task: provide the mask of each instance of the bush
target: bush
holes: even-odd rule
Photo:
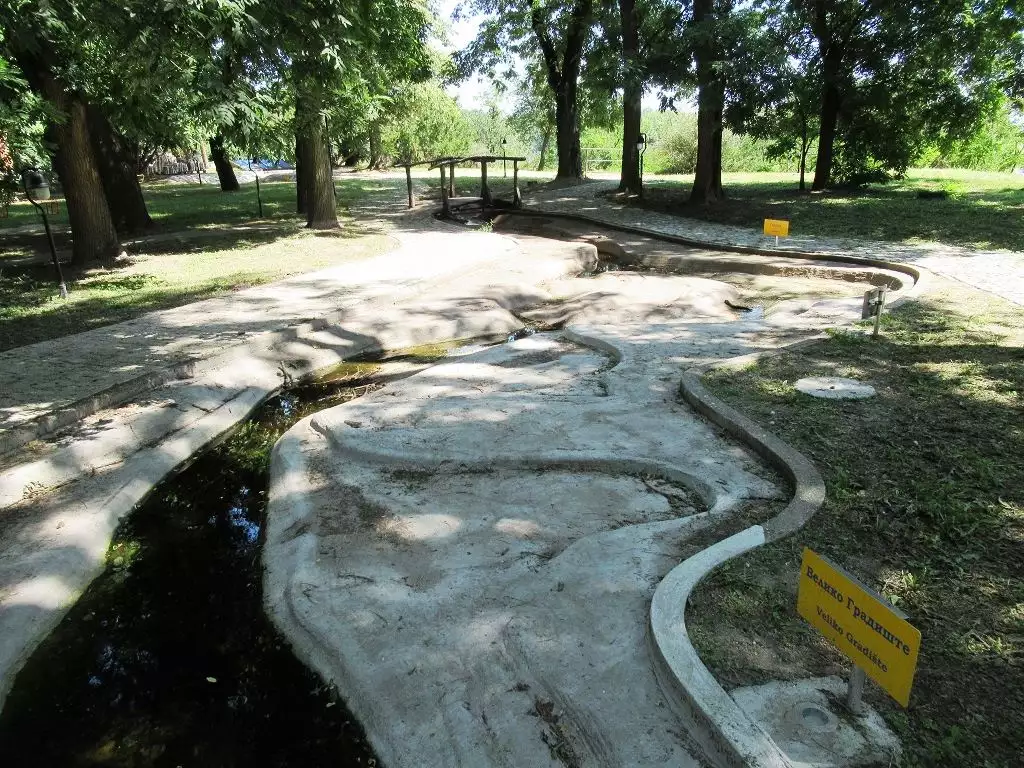
[[[645,170],[650,173],[692,174],[695,170],[697,159],[697,115],[693,113],[650,113],[644,115],[644,127],[650,143],[645,159]],[[794,163],[785,159],[771,159],[767,156],[765,144],[750,137],[735,133],[727,129],[723,137],[723,172],[757,172],[788,171],[793,169]]]

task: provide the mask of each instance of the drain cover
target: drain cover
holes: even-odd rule
[[[796,389],[811,396],[829,399],[863,399],[875,396],[876,392],[872,386],[853,379],[836,377],[808,377],[798,380],[795,384]]]

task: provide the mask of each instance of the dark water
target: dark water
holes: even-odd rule
[[[180,474],[164,481],[119,527],[108,555],[108,566],[20,672],[0,720],[0,767],[13,768],[80,766],[200,768],[279,766],[365,766],[377,764],[361,731],[335,693],[297,660],[262,611],[260,550],[265,512],[268,452],[278,436],[303,415],[356,397],[379,384],[367,377],[297,388],[268,402],[228,440],[204,454]]]

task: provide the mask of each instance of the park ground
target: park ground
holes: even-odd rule
[[[343,229],[330,235],[306,232],[294,208],[294,184],[283,180],[261,184],[265,219],[258,219],[255,184],[245,184],[238,193],[223,193],[211,183],[148,184],[143,187],[155,226],[143,237],[126,242],[125,256],[111,264],[68,267],[64,270],[72,291],[67,303],[57,299],[39,217],[27,203],[11,205],[6,218],[0,218],[0,351],[129,319],[150,311],[168,308],[375,254],[392,247],[385,232],[349,212],[395,201],[405,184],[400,172],[339,174],[336,185]],[[935,242],[981,249],[1021,249],[1024,238],[1024,175],[928,169],[911,171],[904,180],[855,192],[799,193],[795,174],[726,174],[727,202],[712,208],[689,208],[684,202],[690,178],[683,176],[650,176],[645,206],[676,212],[683,216],[758,228],[765,217],[790,219],[793,233],[905,243]],[[58,249],[65,253],[68,243],[66,207],[52,220]],[[418,196],[437,194],[434,175],[418,170],[415,183]],[[511,184],[499,167],[492,169],[492,186],[499,195]],[[550,180],[551,174],[522,172],[523,189]],[[459,180],[464,193],[472,189],[473,169],[460,169]],[[918,190],[946,190],[947,199],[920,199]]]
[[[956,284],[943,282],[937,291],[890,314],[876,343],[856,333],[837,333],[816,346],[774,357],[738,373],[712,375],[714,391],[807,454],[823,471],[829,493],[825,509],[799,534],[720,568],[693,596],[689,618],[694,640],[712,671],[727,687],[812,674],[843,674],[847,665],[795,616],[795,579],[801,551],[806,545],[844,564],[906,611],[925,637],[910,709],[900,710],[873,687],[868,696],[905,740],[907,766],[945,765],[1012,766],[1024,752],[1020,724],[1024,718],[1024,581],[1021,570],[1024,541],[1024,367],[1021,354],[1024,332],[1021,308]],[[0,223],[0,351],[53,338],[381,252],[393,246],[385,225],[368,221],[367,213],[398,198],[405,184],[398,174],[362,174],[336,179],[343,229],[327,235],[306,232],[294,210],[294,184],[279,181],[262,185],[266,219],[257,219],[255,186],[227,195],[210,185],[162,184],[144,187],[155,225],[147,237],[126,244],[127,256],[111,264],[69,268],[70,299],[58,300],[35,213],[25,204],[15,205]],[[799,194],[792,174],[727,175],[728,202],[709,210],[684,208],[687,177],[650,177],[646,205],[694,217],[757,228],[765,217],[790,219],[794,232],[897,243],[937,242],[971,248],[1024,250],[1024,175],[927,170],[913,172],[901,182],[853,193]],[[792,389],[796,378],[823,373],[854,376],[874,383],[880,396],[862,403],[814,402]],[[64,212],[53,217],[59,249],[67,245]],[[434,177],[417,175],[417,194],[429,193]],[[918,190],[946,190],[946,199],[920,199]],[[551,176],[524,173],[524,185],[544,181]],[[497,171],[494,183],[499,192],[507,183]]]
[[[714,392],[809,456],[824,474],[827,491],[826,506],[795,535],[723,565],[692,595],[688,620],[692,639],[710,669],[726,688],[789,678],[848,673],[849,664],[796,615],[796,582],[803,547],[809,547],[842,564],[904,611],[924,638],[909,709],[901,709],[870,682],[868,696],[905,743],[904,766],[1016,766],[1024,752],[1024,580],[1021,568],[1024,543],[1024,320],[1020,307],[953,283],[943,283],[938,290],[887,315],[879,341],[858,332],[837,332],[817,345],[765,359],[746,370],[714,373],[707,380]],[[840,375],[868,381],[878,389],[877,399],[841,402],[813,399],[796,391],[792,383],[803,376]]]

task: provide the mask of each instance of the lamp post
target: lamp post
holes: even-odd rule
[[[501,142],[502,146],[503,170],[503,177],[507,179],[507,165],[506,154],[507,138],[503,138]]]
[[[36,200],[48,200],[50,196],[50,188],[42,174],[36,168],[27,168],[22,173],[22,181],[26,196],[29,201],[40,213],[42,217],[53,264],[57,274],[59,294],[62,299],[67,299],[68,292],[57,255],[47,214],[44,208]]]
[[[644,156],[647,146],[647,138],[646,133],[641,132],[636,145],[639,157],[639,172],[641,188],[641,192],[642,194],[643,174]]]
[[[258,205],[258,217],[262,219],[263,217],[263,212],[260,187],[260,181],[258,172],[253,167],[253,159],[249,159],[248,163],[250,172],[253,172],[256,186]]]

